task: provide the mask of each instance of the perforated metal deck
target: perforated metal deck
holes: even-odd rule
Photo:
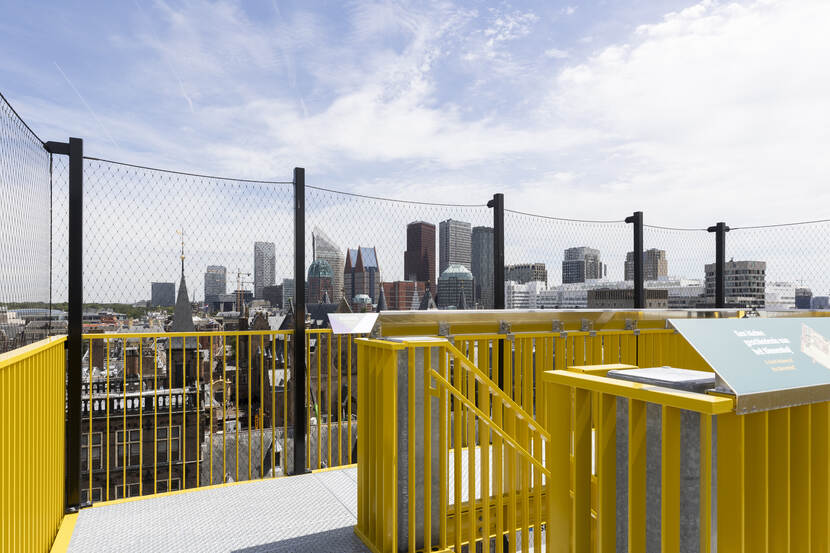
[[[68,552],[230,552],[259,553],[306,552],[313,553],[336,552],[369,552],[353,531],[357,515],[356,468],[349,467],[305,475],[264,480],[95,507],[81,511],[69,545]]]

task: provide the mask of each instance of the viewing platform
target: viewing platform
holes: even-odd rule
[[[265,479],[155,495],[150,497],[104,502],[66,518],[53,548],[52,553],[117,552],[234,552],[255,553],[302,552],[317,553],[329,551],[362,553],[370,551],[353,532],[357,517],[357,467],[349,466],[285,478]]]

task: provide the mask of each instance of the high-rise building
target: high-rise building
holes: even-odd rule
[[[765,279],[766,261],[739,261],[729,260],[724,267],[724,292],[726,305],[730,307],[739,307],[763,309],[765,305]],[[715,263],[705,264],[705,282],[707,302],[713,303],[715,298],[715,286],[716,282]]]
[[[483,309],[493,309],[494,303],[494,229],[486,226],[479,226],[472,229],[471,248],[471,271],[475,281],[474,302]]]
[[[438,298],[437,305],[439,308],[458,307],[463,292],[466,302],[469,302],[473,294],[474,286],[474,279],[472,273],[464,266],[460,264],[452,264],[442,272],[438,280]]]
[[[546,285],[541,281],[529,281],[525,283],[521,283],[511,280],[505,281],[505,307],[508,309],[537,309],[537,299],[541,292],[546,289]]]
[[[263,287],[275,284],[276,261],[275,252],[275,244],[271,242],[255,242],[254,247],[254,295],[255,299],[263,299]]]
[[[664,250],[652,248],[643,252],[643,280],[657,280],[668,276],[668,272],[666,254]],[[624,268],[624,278],[629,281],[634,280],[634,252],[627,252]]]
[[[580,282],[584,282],[589,279],[596,279],[603,278],[606,273],[606,269],[605,265],[601,263],[599,250],[588,247],[573,247],[565,250],[562,265],[562,280],[563,284]]]
[[[811,305],[812,293],[811,289],[807,288],[797,288],[795,292],[795,301],[796,309],[811,309]]]
[[[369,296],[374,304],[379,299],[381,277],[378,264],[376,251],[374,247],[359,247],[347,251],[347,256],[343,273],[344,290],[349,301],[362,294]]]
[[[405,252],[404,267],[404,280],[422,281],[428,284],[430,290],[436,291],[435,225],[421,221],[417,221],[407,224],[407,248]]]
[[[204,292],[205,303],[211,304],[218,301],[219,295],[226,294],[226,267],[222,266],[211,265],[207,267],[204,277]]]
[[[283,308],[287,308],[289,301],[294,301],[296,296],[295,295],[295,279],[283,279]]]
[[[150,307],[170,307],[175,305],[176,298],[175,287],[175,283],[169,282],[153,282],[151,285],[151,298]]]
[[[386,299],[388,310],[408,310],[417,309],[426,288],[425,283],[420,281],[396,281],[392,282],[384,282],[382,285]]]
[[[318,227],[315,227],[312,233],[312,242],[313,260],[324,260],[329,264],[332,274],[332,292],[330,292],[330,299],[332,303],[338,303],[343,296],[344,284],[343,280],[344,276],[345,256],[343,250]]]
[[[527,263],[505,266],[505,282],[512,281],[521,284],[532,282],[543,282],[546,286],[548,277],[545,263]]]
[[[439,223],[439,273],[443,273],[451,264],[459,264],[471,271],[471,223],[459,221],[451,219],[448,219]]]
[[[322,259],[317,259],[310,264],[307,275],[308,288],[306,298],[306,302],[310,304],[321,303],[326,293],[331,302],[333,277],[332,270],[328,262]]]

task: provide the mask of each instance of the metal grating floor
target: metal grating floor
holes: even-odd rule
[[[87,552],[205,552],[284,553],[369,552],[353,532],[357,514],[356,467],[349,467],[304,475],[264,480],[120,503],[81,510],[67,551],[74,553]]]

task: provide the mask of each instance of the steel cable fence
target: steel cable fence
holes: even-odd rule
[[[42,142],[18,115],[4,97],[0,95],[0,206],[0,319],[0,353],[41,339],[49,335],[53,327],[58,327],[61,323],[51,321],[52,317],[50,295],[50,237],[51,215],[50,154],[45,150]]]

